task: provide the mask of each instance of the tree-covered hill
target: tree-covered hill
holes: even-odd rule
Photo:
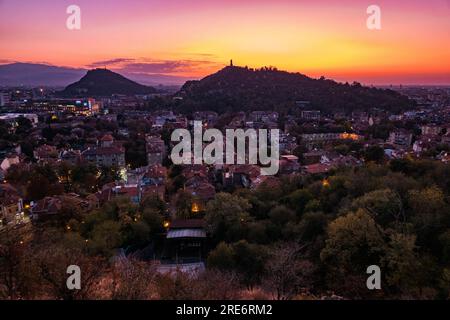
[[[104,69],[95,69],[87,72],[85,76],[78,81],[66,87],[61,93],[62,96],[110,96],[114,94],[128,95],[129,96],[141,94],[150,94],[158,92],[155,88],[142,85],[128,79],[117,73]]]
[[[325,78],[313,79],[299,73],[291,73],[271,68],[264,68],[256,70],[245,67],[228,66],[216,73],[208,76],[198,81],[188,81],[176,95],[183,97],[178,106],[181,110],[213,110],[218,112],[237,111],[272,110],[286,110],[296,107],[296,101],[309,101],[311,108],[317,109],[327,112],[339,111],[350,112],[355,110],[362,111],[374,108],[382,108],[394,112],[406,109],[413,106],[413,102],[395,91],[362,86],[358,83],[348,84],[342,84]]]

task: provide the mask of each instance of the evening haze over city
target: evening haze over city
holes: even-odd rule
[[[198,79],[223,67],[232,57],[238,65],[253,67],[269,66],[314,77],[325,76],[336,80],[378,85],[401,84],[450,84],[450,5],[448,0],[376,1],[382,9],[382,30],[373,31],[366,28],[366,9],[371,2],[355,0],[324,0],[318,1],[288,0],[211,1],[197,0],[149,1],[132,0],[128,1],[89,1],[85,0],[75,1],[81,9],[82,29],[71,32],[65,28],[66,7],[74,1],[24,1],[2,0],[0,4],[0,28],[2,39],[0,46],[0,63],[20,62],[39,63],[80,68],[104,67],[128,73],[163,74]]]

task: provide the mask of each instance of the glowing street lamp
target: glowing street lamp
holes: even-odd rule
[[[192,205],[191,209],[192,213],[196,213],[200,212],[200,208],[198,204],[197,204],[195,201]]]

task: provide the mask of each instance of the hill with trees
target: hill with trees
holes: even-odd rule
[[[395,112],[412,107],[414,103],[405,96],[391,90],[363,86],[359,83],[343,84],[324,78],[314,79],[299,73],[291,73],[267,67],[257,70],[244,67],[228,66],[219,71],[200,80],[187,82],[176,95],[184,99],[178,101],[178,107],[181,111],[206,110],[212,110],[220,113],[227,112],[265,110],[273,110],[280,111],[296,108],[298,101],[308,101],[311,107],[325,112],[339,111],[350,112],[355,110],[362,111],[374,108],[381,108]]]
[[[126,78],[119,74],[106,69],[95,69],[87,72],[87,74],[77,82],[71,84],[64,89],[61,93],[62,96],[109,96],[116,94],[129,95],[129,96],[141,94],[150,94],[158,92],[155,88],[139,84]]]

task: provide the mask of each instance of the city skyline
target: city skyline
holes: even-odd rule
[[[369,30],[366,26],[367,8],[372,2],[326,0],[313,4],[302,1],[248,1],[244,4],[234,1],[172,1],[168,4],[162,1],[99,1],[92,3],[82,0],[76,2],[44,0],[38,3],[3,0],[0,4],[0,28],[3,40],[0,45],[0,64],[15,62],[39,63],[78,68],[104,67],[128,74],[160,74],[197,79],[216,71],[233,59],[236,65],[253,67],[272,66],[292,72],[299,72],[314,77],[324,76],[341,81],[357,81],[367,84],[383,85],[394,84],[450,84],[450,18],[450,6],[447,0],[419,1],[376,1],[381,10],[382,30]],[[67,7],[76,3],[81,9],[81,30],[66,29]]]

